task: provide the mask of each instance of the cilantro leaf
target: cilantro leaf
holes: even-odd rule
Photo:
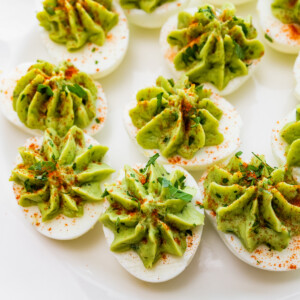
[[[156,97],[157,99],[157,103],[156,114],[160,113],[161,109],[162,103],[163,92],[159,93]]]
[[[160,155],[158,154],[160,153],[157,153],[151,157],[150,158],[147,163],[144,169],[140,169],[141,174],[142,173],[146,172],[147,168],[151,165],[154,165],[155,162]]]
[[[240,156],[244,153],[241,151],[238,152],[234,155],[238,158],[240,158]]]
[[[54,94],[51,88],[50,87],[50,86],[42,84],[38,84],[37,89],[38,92],[42,94],[46,94],[49,97],[53,96]]]
[[[170,181],[165,178],[161,177],[159,177],[158,180],[160,184],[161,184],[163,188],[168,188],[169,190],[169,197],[171,198],[180,199],[184,201],[189,202],[192,200],[193,196],[190,194],[186,193],[183,191],[178,189],[174,186],[172,185]]]
[[[75,83],[74,85],[66,85],[66,86],[70,92],[75,94],[79,97],[83,99],[87,99],[87,93],[79,84]]]

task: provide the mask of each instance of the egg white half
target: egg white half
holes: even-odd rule
[[[111,29],[107,34],[105,42],[103,46],[99,46],[89,43],[77,51],[71,52],[68,51],[65,45],[59,44],[54,42],[50,39],[48,31],[40,26],[41,35],[42,41],[49,53],[57,63],[63,60],[70,61],[80,70],[88,74],[96,79],[106,76],[115,70],[121,63],[127,51],[129,39],[129,32],[127,19],[122,9],[118,3],[113,2],[113,11],[119,15],[119,23]],[[37,5],[38,12],[39,11],[43,10],[42,3],[38,0]]]
[[[230,2],[233,4],[237,5],[242,4],[253,1],[254,0],[231,0]],[[226,0],[209,0],[209,3],[218,5],[222,5],[227,2],[229,1]]]
[[[104,201],[96,202],[86,202],[84,205],[84,212],[82,217],[70,218],[62,214],[58,215],[56,218],[43,222],[41,213],[40,212],[38,206],[23,207],[19,206],[27,221],[31,223],[37,231],[47,237],[58,240],[71,240],[80,237],[94,227],[100,216],[105,211]],[[34,137],[27,140],[24,146],[26,147],[30,146],[36,148],[40,148],[43,141],[43,137]],[[12,183],[13,190],[17,203],[20,196],[22,186],[14,182]],[[96,140],[85,134],[86,147],[99,144]],[[19,153],[16,160],[16,165],[22,163],[22,159]],[[109,160],[105,156],[102,162],[109,164]],[[104,190],[104,183],[100,183],[102,190]]]
[[[274,0],[259,0],[257,5],[257,9],[259,14],[260,22],[262,29],[272,40],[272,42],[266,38],[265,39],[268,45],[278,51],[285,53],[293,54],[297,54],[300,50],[300,26],[294,25],[284,24],[272,14],[271,5]],[[298,35],[296,32],[296,28],[298,28]]]
[[[282,138],[280,133],[283,128],[287,123],[294,122],[296,121],[296,109],[293,110],[293,111],[286,116],[283,120],[279,121],[277,121],[275,126],[272,130],[271,140],[272,150],[274,155],[280,166],[283,166],[287,164],[286,150],[288,146],[288,143]],[[300,184],[300,167],[293,167],[292,170],[294,179]]]
[[[177,29],[178,19],[178,14],[176,14],[168,19],[168,20],[163,26],[161,30],[160,37],[160,44],[162,51],[162,53],[167,65],[172,72],[176,79],[180,78],[180,76],[186,72],[184,70],[180,71],[176,70],[173,61],[175,57],[178,52],[178,46],[171,46],[167,41],[167,37],[172,31]],[[213,84],[207,83],[210,88],[216,91],[219,95],[224,96],[232,93],[235,91],[244,83],[251,77],[256,67],[260,61],[260,58],[252,61],[250,66],[248,68],[248,74],[244,76],[240,76],[232,79],[224,89],[220,91]],[[190,8],[183,10],[193,15],[199,10],[195,6],[194,8]]]
[[[134,24],[141,27],[148,28],[160,28],[166,21],[169,17],[188,6],[190,0],[178,0],[166,3],[156,8],[152,13],[148,13],[140,9],[123,9],[130,23]]]
[[[26,132],[35,136],[41,136],[44,132],[41,130],[28,128],[25,124],[21,122],[16,112],[13,108],[13,104],[12,95],[18,80],[27,73],[29,67],[35,63],[33,62],[29,63],[24,63],[16,67],[16,69],[12,71],[1,79],[0,84],[0,108],[4,116],[12,123],[19,128]],[[107,104],[106,97],[103,90],[102,86],[98,82],[94,82],[98,90],[97,99],[95,104],[96,106],[96,116],[87,127],[82,130],[89,135],[94,135],[102,129],[106,120],[107,114]],[[100,120],[100,123],[96,122],[96,119]]]
[[[289,246],[281,252],[269,249],[266,245],[261,245],[255,250],[252,253],[248,252],[242,244],[238,237],[233,234],[229,233],[225,233],[217,229],[217,225],[216,216],[214,212],[210,210],[205,210],[206,215],[211,222],[221,238],[225,244],[234,255],[244,262],[254,267],[265,270],[272,271],[289,271],[300,268],[300,254],[299,252],[300,236],[293,237],[290,241]],[[204,181],[207,175],[207,171],[199,181],[198,184],[200,190],[201,200],[201,204],[205,196]]]
[[[300,102],[300,54],[299,54],[296,60],[294,67],[294,74],[296,82],[295,93],[295,95]]]
[[[167,281],[177,276],[186,269],[194,256],[200,243],[203,227],[201,224],[192,230],[193,236],[187,236],[187,248],[182,257],[175,256],[167,254],[162,258],[150,269],[146,269],[143,264],[142,261],[136,252],[132,250],[120,253],[112,252],[120,264],[132,275],[141,280],[148,282],[157,283]],[[186,186],[195,188],[197,192],[192,201],[195,207],[200,213],[204,214],[204,209],[199,208],[196,203],[200,198],[199,189],[195,180],[187,171],[177,166],[164,165],[165,169],[169,172],[173,172],[177,169],[183,171],[186,177]],[[112,231],[103,225],[104,234],[108,244],[110,246],[114,239],[114,235]],[[124,177],[124,170],[121,170],[117,180],[122,180]],[[134,167],[139,169],[145,166],[143,164],[138,164]],[[109,205],[107,199],[105,203],[106,209]]]
[[[186,159],[178,155],[171,158],[166,158],[161,155],[158,159],[158,163],[175,165],[183,167],[188,170],[203,170],[211,165],[226,159],[234,153],[240,147],[240,130],[242,125],[242,121],[240,116],[233,106],[226,100],[213,92],[211,93],[210,99],[217,107],[223,111],[223,115],[219,123],[219,131],[224,135],[224,140],[220,145],[204,147],[198,151],[192,159]],[[129,115],[129,111],[136,106],[137,102],[132,100],[126,107],[124,113],[124,120],[125,126],[130,137],[134,142],[140,151],[147,157],[151,157],[156,153],[160,153],[159,149],[145,149],[137,143],[136,136],[139,130],[133,124]]]

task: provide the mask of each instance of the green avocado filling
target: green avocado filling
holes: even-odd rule
[[[275,17],[279,19],[282,23],[287,24],[299,24],[300,26],[300,1],[298,0],[274,0],[271,6],[272,12]]]
[[[179,12],[177,29],[171,32],[168,36],[167,41],[172,46],[176,46],[178,50],[173,62],[177,71],[184,71],[191,81],[199,84],[208,82],[216,86],[219,90],[223,90],[228,84],[234,78],[248,74],[248,68],[252,63],[253,60],[261,58],[264,54],[264,47],[262,43],[256,39],[257,35],[256,29],[254,28],[250,17],[246,20],[235,16],[235,7],[231,4],[225,4],[221,11],[215,10],[213,6],[207,5],[200,7],[197,12],[193,15],[187,12]]]
[[[37,63],[31,66],[25,75],[19,79],[13,92],[13,107],[22,123],[32,129],[44,130],[47,128],[52,128],[56,130],[59,135],[65,135],[68,130],[74,125],[84,129],[89,125],[96,115],[96,108],[95,104],[97,97],[98,90],[93,81],[87,74],[78,70],[70,63],[65,61],[57,67],[50,63],[43,61],[37,61]]]
[[[108,186],[103,195],[108,199],[110,205],[104,214],[100,217],[100,221],[114,233],[114,240],[111,245],[111,251],[118,252],[123,252],[131,249],[137,252],[143,263],[146,268],[152,268],[154,264],[158,261],[163,254],[169,254],[177,256],[182,256],[187,248],[187,235],[193,235],[192,231],[195,227],[204,224],[204,215],[194,208],[194,205],[191,203],[195,190],[185,184],[186,177],[181,170],[175,170],[171,174],[166,171],[163,166],[154,161],[159,155],[155,155],[150,160],[144,169],[137,170],[127,166],[124,167],[125,176],[123,180]]]
[[[152,13],[155,9],[164,4],[168,2],[172,2],[176,0],[173,0],[130,0],[120,0],[120,2],[121,6],[125,9],[140,9],[146,12],[147,13]]]
[[[112,0],[45,0],[43,3],[44,10],[36,14],[41,26],[49,32],[49,36],[52,41],[65,45],[69,51],[77,50],[89,42],[101,46],[105,43],[106,35],[118,22],[118,14],[112,11]]]
[[[68,132],[65,137],[59,137],[55,130],[50,128],[45,131],[42,145],[39,149],[34,145],[18,148],[23,162],[17,165],[13,171],[10,180],[22,186],[18,202],[22,207],[34,206],[38,206],[42,216],[42,221],[50,220],[61,214],[71,218],[83,216],[84,210],[84,204],[89,201],[102,201],[101,193],[100,182],[114,171],[109,166],[101,162],[108,148],[100,145],[85,147],[85,139],[83,131],[74,125]]]
[[[287,165],[290,167],[300,167],[300,104],[296,109],[296,120],[297,121],[286,124],[280,133],[282,138],[288,143],[288,146],[286,150],[287,160]]]
[[[162,155],[166,157],[171,157],[177,154],[187,159],[192,158],[198,150],[206,146],[218,145],[223,142],[223,136],[219,131],[219,121],[222,117],[222,111],[209,99],[210,95],[210,91],[189,82],[187,77],[183,76],[175,85],[173,80],[168,80],[159,76],[156,82],[156,86],[140,90],[136,96],[137,102],[137,106],[130,110],[129,114],[133,123],[139,130],[136,137],[138,144],[147,149],[159,149]]]
[[[266,163],[263,156],[254,155],[250,164],[246,164],[238,156],[234,156],[226,167],[222,168],[218,166],[214,166],[209,172],[204,182],[205,192],[204,207],[216,213],[217,229],[227,233],[233,233],[238,237],[246,249],[250,252],[254,251],[259,245],[264,244],[273,249],[280,251],[287,247],[291,238],[300,234],[300,186],[293,179],[289,171],[283,168],[278,169],[274,169]]]

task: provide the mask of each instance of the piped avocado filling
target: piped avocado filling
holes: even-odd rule
[[[101,46],[105,43],[107,33],[118,23],[118,14],[113,11],[112,4],[112,0],[45,0],[43,3],[43,11],[37,13],[37,17],[42,27],[49,32],[49,36],[52,41],[65,45],[69,51],[77,50],[89,42]]]
[[[98,90],[93,81],[86,73],[81,72],[70,63],[65,61],[57,67],[50,63],[43,61],[37,61],[37,63],[31,66],[25,75],[19,79],[13,92],[13,107],[22,123],[32,129],[44,130],[47,128],[52,128],[56,130],[59,135],[64,136],[73,125],[84,128],[89,125],[96,115],[96,108],[95,104],[97,97]]]
[[[132,0],[120,0],[120,2],[121,6],[125,9],[140,9],[146,12],[147,13],[151,13],[157,8],[162,5],[166,3],[176,1],[174,0]]]
[[[260,58],[264,55],[264,48],[262,43],[256,39],[257,33],[252,23],[251,16],[245,20],[239,17],[235,16],[235,7],[231,4],[225,4],[221,10],[215,10],[213,6],[209,5],[201,6],[193,16],[187,12],[179,12],[177,29],[171,32],[168,36],[167,40],[170,45],[178,47],[178,52],[174,58],[174,64],[177,71],[184,71],[192,82],[200,83],[211,83],[216,86],[219,90],[223,90],[231,80],[237,77],[247,75],[249,66],[252,64],[252,61]]]
[[[160,76],[156,82],[156,86],[143,89],[138,92],[136,97],[137,103],[136,107],[130,110],[129,114],[133,123],[139,130],[136,137],[138,143],[145,149],[159,149],[162,155],[166,157],[171,157],[177,154],[185,158],[189,159],[193,157],[197,151],[206,146],[218,145],[222,143],[224,138],[219,129],[219,121],[222,117],[222,111],[209,99],[211,92],[205,89],[201,86],[196,86],[188,81],[188,77],[184,76],[175,84],[173,80],[168,80]]]
[[[282,168],[278,169],[274,169],[265,162],[264,157],[255,155],[249,164],[245,163],[237,156],[233,157],[227,166],[223,168],[215,166],[210,170],[204,182],[205,192],[204,207],[216,214],[216,218],[218,229],[226,233],[233,233],[238,237],[246,249],[250,252],[254,251],[259,245],[264,244],[277,251],[281,251],[287,247],[292,237],[300,234],[300,187],[293,179],[289,170]]]
[[[296,120],[297,121],[286,124],[282,130],[280,131],[281,136],[288,144],[286,151],[287,161],[287,165],[290,167],[300,167],[300,107],[299,105],[296,109]]]
[[[204,224],[204,215],[194,208],[191,202],[196,190],[185,185],[186,178],[184,174],[181,170],[176,170],[169,174],[162,165],[155,162],[157,155],[150,159],[148,163],[144,169],[137,170],[127,166],[124,167],[124,179],[108,186],[105,191],[103,196],[109,201],[110,205],[104,214],[100,217],[100,221],[114,233],[114,240],[111,245],[111,250],[115,252],[123,252],[131,249],[137,252],[143,263],[146,268],[152,268],[155,263],[161,258],[163,254],[169,254],[177,256],[182,256],[186,250],[187,246],[186,240],[188,235],[193,235],[192,231],[195,227]]]
[[[34,145],[18,148],[23,162],[17,165],[13,171],[10,180],[21,186],[21,192],[18,197],[18,204],[24,207],[33,206],[38,206],[42,216],[42,221],[50,220],[61,214],[71,218],[83,216],[84,210],[84,203],[91,201],[102,201],[102,192],[100,186],[101,181],[114,171],[106,164],[101,161],[109,148],[99,145],[86,147],[84,134],[82,130],[74,125],[68,132],[65,137],[61,137],[52,129],[47,129],[44,134],[43,142],[41,147]]]
[[[271,6],[272,12],[275,17],[279,19],[282,23],[287,24],[296,24],[300,25],[300,1],[298,0],[274,0]]]

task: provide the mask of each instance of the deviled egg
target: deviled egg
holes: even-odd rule
[[[300,50],[300,8],[299,1],[291,0],[259,0],[257,5],[257,9],[259,14],[261,26],[265,34],[265,39],[269,46],[270,46],[276,50],[281,52],[293,54],[297,54]]]
[[[103,158],[108,148],[100,145],[97,141],[86,135],[78,127],[73,126],[64,137],[60,137],[53,129],[46,129],[43,138],[30,138],[23,147],[19,148],[19,154],[17,158],[17,164],[13,171],[10,179],[13,183],[13,190],[18,204],[22,207],[22,211],[28,221],[42,234],[50,238],[61,240],[74,239],[84,234],[94,226],[104,209],[102,197],[101,181],[115,171],[105,163]]]
[[[239,115],[232,105],[223,98],[204,86],[191,84],[185,75],[175,83],[172,79],[168,80],[161,76],[156,80],[156,86],[145,88],[139,91],[136,96],[136,100],[129,103],[125,110],[124,117],[125,125],[128,133],[139,149],[146,157],[150,157],[157,153],[161,155],[158,162],[168,164],[174,164],[192,170],[200,170],[225,159],[234,153],[240,144],[239,134],[242,122]]]
[[[182,74],[186,74],[192,82],[200,84],[207,83],[221,95],[226,95],[231,93],[238,89],[251,75],[264,53],[264,48],[261,42],[256,39],[257,33],[255,28],[252,24],[251,16],[246,20],[235,16],[235,7],[231,4],[227,4],[222,7],[222,10],[216,10],[212,5],[205,5],[198,8],[189,8],[172,17],[166,22],[161,31],[160,42],[164,59],[176,78],[179,78]]]
[[[43,0],[43,8],[40,1],[37,16],[41,26],[42,40],[51,56],[58,62],[64,60],[70,61],[79,69],[95,78],[100,78],[106,76],[117,68],[123,59],[128,48],[129,32],[126,16],[120,6],[116,2],[109,0],[100,2],[95,0]]]
[[[191,261],[199,245],[204,222],[204,211],[195,204],[200,197],[196,181],[188,172],[177,166],[163,166],[154,161],[158,158],[158,154],[151,158],[146,165],[136,165],[135,167],[125,166],[116,182],[106,187],[105,194],[107,209],[100,219],[104,226],[104,233],[111,250],[121,265],[132,275],[147,282],[161,282],[169,280],[182,273]]]
[[[300,184],[300,106],[299,106],[282,120],[277,122],[275,127],[272,131],[272,137],[271,137],[273,153],[276,158],[281,166],[286,166],[291,169],[295,180]]]
[[[33,135],[42,135],[45,128],[53,128],[61,135],[65,135],[68,130],[74,125],[83,129],[86,134],[93,135],[103,128],[107,113],[107,104],[105,95],[101,86],[98,82],[94,82],[88,75],[74,67],[74,65],[68,62],[64,62],[57,66],[47,62],[38,60],[36,63],[25,63],[20,65],[8,75],[3,77],[0,84],[0,106],[3,114],[8,120],[21,129]]]
[[[128,18],[129,22],[141,27],[150,28],[159,28],[165,23],[168,18],[188,6],[190,0],[168,0],[158,1],[138,0],[134,1],[130,0],[120,0],[120,3],[126,14]]]
[[[202,201],[207,216],[211,221],[226,245],[237,257],[248,264],[257,268],[273,271],[286,271],[300,268],[300,255],[299,251],[300,235],[300,186],[292,177],[286,168],[272,168],[265,161],[263,156],[254,155],[250,163],[245,163],[237,153],[226,166],[213,166],[200,180],[199,184]]]

